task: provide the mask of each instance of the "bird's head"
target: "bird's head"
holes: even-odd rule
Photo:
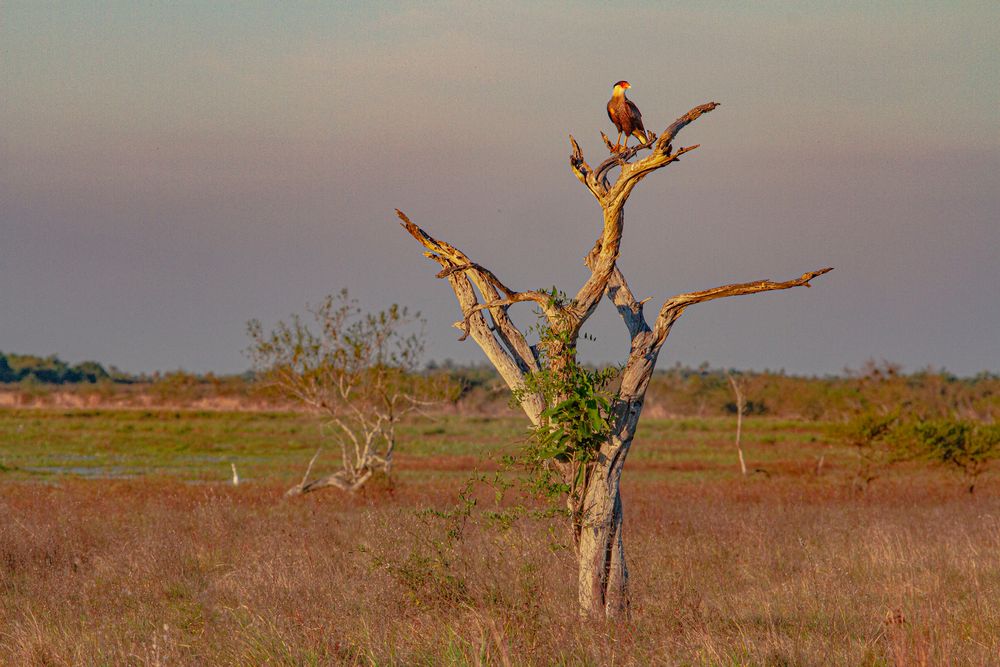
[[[616,92],[618,91],[622,91],[632,88],[628,81],[622,80],[614,84],[614,88]]]

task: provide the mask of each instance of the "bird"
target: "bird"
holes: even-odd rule
[[[625,97],[625,91],[631,87],[628,81],[622,80],[614,84],[613,93],[607,105],[608,116],[619,131],[618,137],[614,148],[624,150],[630,136],[635,136],[641,141],[646,141],[647,137],[643,126],[641,114],[636,105]],[[623,132],[625,136],[625,147],[619,144]]]

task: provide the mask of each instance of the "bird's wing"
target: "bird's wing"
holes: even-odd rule
[[[641,114],[636,105],[630,100],[626,100],[627,105],[632,119],[632,123],[635,128],[640,129],[644,131]]]

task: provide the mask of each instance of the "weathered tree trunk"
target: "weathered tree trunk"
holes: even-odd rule
[[[628,613],[628,573],[623,531],[623,509],[620,488],[621,473],[633,438],[629,434],[624,441],[616,434],[603,447],[597,463],[591,472],[586,486],[580,515],[577,520],[578,598],[581,615],[617,617]]]
[[[578,552],[579,565],[578,576],[578,598],[581,613],[589,616],[613,618],[628,613],[628,572],[624,549],[622,517],[622,505],[619,486],[621,466],[609,467],[602,462],[596,469],[587,487],[585,499],[586,512],[580,522]]]
[[[617,268],[610,282],[613,292],[609,293],[623,315],[633,337],[631,354],[622,374],[619,397],[613,406],[613,431],[607,442],[602,446],[598,462],[588,481],[578,540],[579,569],[578,578],[578,598],[581,615],[612,617],[627,615],[629,606],[628,573],[623,530],[623,507],[620,490],[621,474],[640,419],[645,397],[660,348],[641,314],[641,305],[636,303]]]
[[[675,162],[698,145],[673,149],[672,142],[684,127],[719,105],[713,102],[696,107],[667,127],[659,139],[651,132],[643,144],[613,154],[596,168],[590,168],[572,135],[571,170],[602,206],[603,232],[584,260],[592,274],[567,304],[556,303],[550,294],[536,290],[514,291],[454,246],[434,238],[397,211],[405,229],[428,251],[424,254],[442,266],[438,278],[447,278],[461,307],[464,319],[455,325],[463,331],[462,340],[471,335],[512,390],[532,423],[539,424],[548,405],[540,389],[529,391],[525,378],[541,370],[550,370],[555,376],[575,362],[575,340],[583,325],[605,295],[615,305],[628,330],[632,344],[618,396],[611,407],[611,434],[599,449],[597,459],[587,464],[583,485],[566,500],[573,514],[573,534],[579,561],[578,584],[578,608],[581,615],[616,618],[629,612],[628,570],[624,542],[623,506],[620,490],[621,473],[642,411],[645,394],[660,350],[677,318],[691,305],[714,299],[808,285],[812,279],[832,269],[820,269],[782,283],[764,280],[722,286],[702,291],[676,295],[664,302],[651,328],[643,313],[643,301],[636,300],[617,264],[624,224],[623,208],[633,188],[648,174]],[[548,344],[548,369],[541,368],[543,360],[508,317],[507,310],[513,303],[533,301],[547,318],[550,330],[565,337]],[[575,480],[575,464],[552,461],[568,482]],[[609,180],[609,172],[616,167],[621,169],[613,185]],[[652,154],[634,162],[629,161],[644,149]]]

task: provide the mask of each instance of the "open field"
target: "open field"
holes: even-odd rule
[[[168,410],[108,410],[0,409],[0,463],[6,479],[40,480],[67,475],[83,477],[169,477],[191,482],[226,482],[231,476],[230,462],[235,464],[244,481],[296,481],[323,440],[317,421],[302,413]],[[426,480],[425,470],[452,470],[464,480],[472,468],[493,469],[498,455],[511,452],[525,437],[525,419],[501,418],[440,416],[416,419],[400,427],[401,452],[397,456],[400,479]],[[734,470],[733,418],[692,419],[644,421],[629,459],[630,475],[658,477],[674,481],[714,477],[729,478]],[[803,472],[814,469],[817,457],[826,453],[825,469],[849,465],[848,453],[834,449],[825,423],[769,419],[749,419],[743,446],[753,451],[751,463],[770,472]],[[330,449],[320,461],[334,465],[340,452]]]
[[[419,509],[451,509],[473,471],[494,470],[498,456],[524,436],[521,420],[450,417],[415,421],[403,430],[396,485],[374,487],[352,497],[330,490],[287,501],[282,492],[298,480],[321,439],[314,422],[297,413],[102,410],[0,410],[0,616],[0,664],[739,664],[997,664],[1000,660],[1000,484],[993,470],[971,497],[949,472],[914,466],[889,470],[861,496],[851,491],[852,459],[821,422],[746,418],[744,443],[750,467],[763,470],[741,481],[732,444],[733,418],[650,420],[641,426],[622,481],[635,617],[624,630],[584,627],[574,622],[575,564],[559,520],[524,519],[505,531],[489,520],[491,489],[475,487],[480,503],[464,520],[419,514]],[[334,465],[337,453],[328,450],[315,469]],[[231,461],[244,481],[236,488],[229,483]]]

